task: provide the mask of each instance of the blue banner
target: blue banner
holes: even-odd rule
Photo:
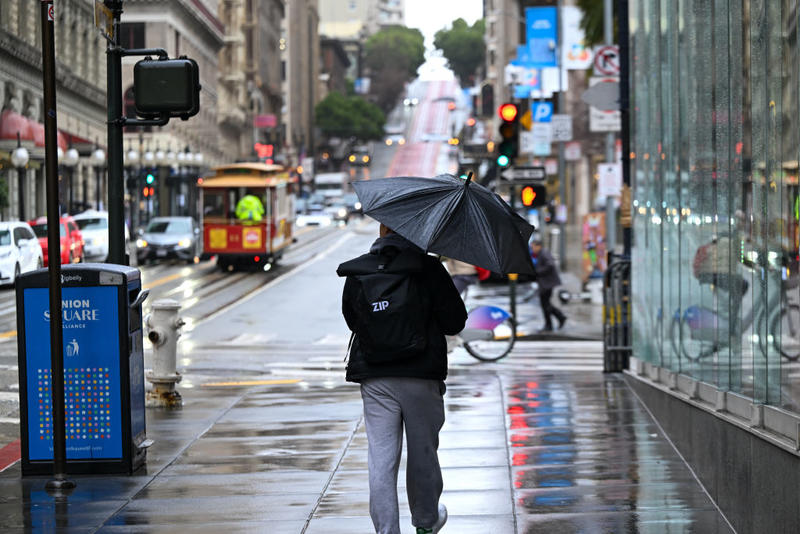
[[[67,459],[113,459],[122,457],[119,333],[117,286],[102,287],[71,287],[62,289],[66,434]],[[49,292],[48,288],[29,288],[24,290],[25,340],[26,347],[29,460],[53,460],[52,430],[52,387],[51,382]]]
[[[557,67],[556,47],[557,43],[557,7],[533,7],[525,9],[526,21],[526,41],[528,50],[524,55],[529,61],[525,66],[542,67]]]

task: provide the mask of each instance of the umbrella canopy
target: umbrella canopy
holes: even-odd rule
[[[534,274],[527,242],[534,228],[515,212],[497,195],[479,184],[450,175],[441,175],[434,177],[396,177],[352,182],[364,212],[426,251],[463,261],[499,273],[515,273]]]

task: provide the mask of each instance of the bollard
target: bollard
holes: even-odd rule
[[[176,369],[177,340],[180,334],[178,329],[186,323],[177,315],[181,305],[170,299],[162,299],[153,303],[150,314],[145,318],[145,324],[148,330],[147,336],[153,346],[153,369],[147,373],[146,378],[154,386],[146,394],[146,405],[150,407],[180,407],[182,403],[181,397],[174,385],[183,378]]]

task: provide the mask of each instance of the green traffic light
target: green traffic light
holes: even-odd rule
[[[510,161],[508,156],[507,156],[503,154],[503,155],[498,156],[497,161],[498,166],[504,167],[508,166]]]
[[[149,173],[146,177],[146,182],[148,185],[153,184],[155,179],[153,174]]]

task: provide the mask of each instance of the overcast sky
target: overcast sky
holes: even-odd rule
[[[405,0],[405,6],[406,26],[420,29],[425,37],[427,48],[432,50],[434,35],[437,31],[449,25],[454,20],[460,17],[464,19],[470,24],[483,17],[483,0]]]

